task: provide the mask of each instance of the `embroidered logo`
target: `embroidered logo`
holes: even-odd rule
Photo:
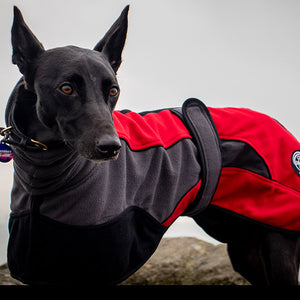
[[[294,151],[291,158],[291,163],[294,170],[299,177],[300,177],[300,151],[298,150],[296,151]]]

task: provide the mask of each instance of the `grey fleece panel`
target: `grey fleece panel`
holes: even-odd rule
[[[15,154],[14,159],[14,179],[19,181],[19,183],[26,193],[34,195],[41,195],[54,192],[69,187],[69,185],[73,185],[89,174],[95,166],[95,163],[88,161],[66,147],[59,147],[59,148],[41,152],[27,152],[16,147],[12,147]]]
[[[72,225],[94,225],[101,224],[110,220],[117,216],[128,207],[135,206],[142,208],[159,221],[162,222],[170,216],[181,199],[200,179],[201,168],[197,159],[197,150],[191,139],[183,139],[167,149],[156,147],[141,151],[131,151],[126,142],[122,140],[122,148],[118,160],[99,164],[89,176],[83,179],[80,185],[73,186],[63,192],[59,191],[53,194],[44,196],[40,210],[41,214],[45,215],[57,221]]]

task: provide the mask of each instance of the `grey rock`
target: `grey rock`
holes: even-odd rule
[[[157,250],[144,266],[121,284],[128,285],[248,285],[249,283],[232,268],[226,249],[226,245],[222,244],[216,246],[195,238],[185,237],[180,238],[163,238]]]
[[[0,285],[22,285],[22,283],[12,278],[10,275],[7,264],[4,264],[0,266]]]

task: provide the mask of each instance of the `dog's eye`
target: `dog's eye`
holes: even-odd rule
[[[72,86],[68,84],[65,84],[61,86],[60,89],[63,93],[67,95],[71,95],[73,91],[73,90]]]
[[[109,95],[113,97],[117,95],[118,93],[118,89],[115,87],[114,87],[110,89],[109,94]]]

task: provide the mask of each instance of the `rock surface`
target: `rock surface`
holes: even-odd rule
[[[134,274],[121,284],[124,285],[244,285],[249,283],[237,273],[233,271],[232,267],[227,254],[225,245],[219,245],[215,246],[195,238],[184,237],[180,238],[163,238],[157,250],[145,265]],[[22,283],[10,277],[6,264],[0,267],[0,285],[17,285]]]
[[[185,237],[180,238],[163,238],[157,250],[145,265],[129,278],[121,284],[142,285],[248,285],[249,283],[241,276],[233,270],[226,249],[226,245],[221,244],[216,246],[195,238]]]
[[[3,264],[5,265],[0,266],[0,285],[20,285],[23,284],[14,279],[10,276],[9,271],[7,265],[8,264]]]

